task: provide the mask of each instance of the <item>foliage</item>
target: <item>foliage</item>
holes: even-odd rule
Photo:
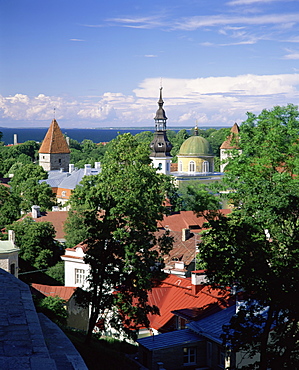
[[[52,191],[50,186],[45,182],[39,183],[39,180],[46,179],[48,175],[46,171],[40,166],[30,163],[31,164],[26,164],[16,168],[14,175],[10,183],[12,191],[15,196],[20,198],[20,202],[19,207],[23,212],[27,212],[31,210],[32,205],[39,205],[42,212],[52,208],[56,204],[54,195]]]
[[[190,137],[190,136],[185,129],[183,129],[179,131],[173,138],[169,139],[171,142],[173,146],[171,152],[172,157],[173,155],[172,162],[177,162],[177,158],[176,155],[177,155],[179,151],[181,146],[186,139]]]
[[[240,350],[246,351],[249,355],[260,354],[260,360],[250,367],[258,370],[296,368],[299,364],[298,346],[299,332],[299,311],[297,301],[299,290],[299,277],[298,273],[299,263],[299,185],[298,172],[299,144],[298,140],[299,126],[299,116],[297,108],[291,104],[286,107],[275,107],[271,110],[263,110],[259,116],[248,113],[248,119],[241,125],[240,142],[242,153],[230,160],[224,182],[229,191],[228,196],[234,208],[230,217],[225,218],[218,214],[216,218],[210,218],[210,228],[202,237],[203,241],[200,247],[200,256],[206,263],[210,282],[224,288],[230,285],[234,290],[245,292],[244,307],[226,329],[225,339],[228,346],[235,351]]]
[[[95,162],[100,162],[102,159],[106,150],[108,146],[102,143],[96,144],[91,141],[93,140],[84,139],[81,144],[77,140],[70,139],[70,148],[71,150],[70,163],[74,164],[78,168],[84,168],[84,164],[91,164],[93,167]]]
[[[137,328],[139,324],[148,325],[147,313],[156,312],[156,308],[148,305],[147,300],[147,292],[152,286],[152,277],[157,274],[157,262],[161,263],[162,259],[158,252],[151,249],[157,242],[155,235],[158,220],[162,218],[167,209],[162,205],[167,191],[173,189],[169,178],[163,175],[157,174],[150,164],[148,153],[140,143],[130,134],[123,134],[114,139],[105,155],[102,173],[96,176],[85,177],[82,182],[82,186],[77,186],[71,197],[72,210],[70,214],[70,224],[77,225],[85,232],[85,242],[88,246],[84,261],[90,265],[89,289],[85,292],[81,289],[81,300],[91,304],[91,313],[87,341],[91,336],[92,330],[99,319],[104,320],[104,326],[113,325],[129,335],[134,335],[132,329]],[[161,254],[168,252],[171,240],[167,239],[168,243],[161,243]],[[113,309],[115,313],[112,317],[106,314]],[[68,232],[67,241],[70,236]]]
[[[47,276],[48,275],[63,285],[64,285],[64,262],[62,261],[60,261],[55,264],[55,265],[48,268],[46,272]]]
[[[98,339],[94,335],[90,343],[86,344],[84,335],[81,331],[70,330],[70,328],[63,328],[66,334],[79,352],[89,370],[99,370],[99,364],[107,370],[114,370],[118,369],[127,370],[138,370],[140,367],[131,359],[133,354],[135,354],[137,349],[136,346],[125,341],[121,341],[110,338],[104,338]]]
[[[18,219],[20,217],[19,204],[19,198],[14,196],[11,192],[9,188],[3,185],[0,185],[0,228],[3,229],[6,225],[11,223]]]
[[[42,312],[44,314],[55,323],[59,325],[66,325],[67,321],[68,313],[65,306],[66,306],[66,301],[57,296],[46,296],[45,298],[36,301],[37,310],[38,312]]]
[[[56,264],[61,253],[59,244],[55,240],[55,230],[52,224],[48,222],[35,222],[31,217],[26,217],[24,220],[15,222],[7,227],[7,229],[15,230],[16,244],[20,249],[20,257],[29,262],[38,269],[43,269]]]
[[[212,190],[213,186],[212,183],[208,188],[206,184],[196,181],[188,181],[180,184],[179,189],[180,201],[179,208],[184,211],[191,210],[198,214],[207,210],[218,210],[221,206],[219,196],[217,199],[215,191]]]

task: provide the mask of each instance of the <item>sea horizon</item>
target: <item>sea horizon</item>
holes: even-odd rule
[[[117,128],[113,127],[103,128],[67,128],[61,127],[62,133],[74,140],[81,142],[85,139],[89,139],[96,143],[112,141],[111,140],[121,134],[129,132],[133,135],[145,131],[149,131],[153,132],[155,131],[153,127],[121,127]],[[44,139],[46,133],[49,127],[27,128],[15,128],[0,127],[0,131],[3,134],[2,141],[7,145],[14,143],[14,134],[17,134],[18,143],[22,143],[29,140],[40,142]],[[189,132],[193,127],[187,126],[189,127],[180,126],[182,127],[170,127],[166,130],[180,131],[178,130],[185,129]],[[200,129],[207,129],[212,128],[219,129],[227,126],[216,126],[214,127],[200,127]]]

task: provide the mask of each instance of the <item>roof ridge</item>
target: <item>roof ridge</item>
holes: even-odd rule
[[[56,154],[60,153],[58,154],[64,153],[69,154],[70,152],[67,142],[56,120],[54,119],[53,119],[49,128],[46,134],[39,150],[39,153]]]

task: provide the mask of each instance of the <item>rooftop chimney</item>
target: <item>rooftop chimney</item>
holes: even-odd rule
[[[32,218],[37,218],[41,216],[40,211],[40,207],[36,205],[33,205],[32,208]]]
[[[74,168],[74,164],[69,164],[69,173],[70,173],[74,172],[75,166]]]
[[[14,230],[8,230],[8,240],[11,241],[15,246],[15,234]]]
[[[91,174],[91,165],[89,164],[85,164],[84,171],[84,176],[87,176]]]
[[[190,229],[186,228],[183,228],[182,231],[182,241],[185,241],[189,239],[190,235]]]
[[[195,271],[192,271],[191,279],[192,287],[192,292],[193,294],[197,294],[202,288],[203,286],[206,282],[206,275],[205,270],[199,270]]]

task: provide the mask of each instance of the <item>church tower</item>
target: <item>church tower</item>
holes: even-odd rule
[[[162,98],[162,86],[160,89],[160,97],[158,103],[159,107],[154,118],[155,122],[155,129],[154,138],[150,145],[151,152],[150,157],[153,167],[158,168],[157,173],[170,174],[170,165],[172,157],[170,153],[172,146],[167,137],[166,130],[166,124],[167,118],[163,106],[164,102]]]
[[[241,155],[242,151],[238,145],[239,141],[239,134],[240,130],[238,125],[236,122],[231,129],[230,133],[226,140],[224,141],[220,147],[220,171],[223,172],[231,157],[232,156],[231,151],[233,150],[237,150]]]
[[[61,131],[57,121],[53,119],[39,150],[39,165],[41,165],[45,171],[60,170],[67,171],[69,167],[70,157],[70,150],[66,140]]]

